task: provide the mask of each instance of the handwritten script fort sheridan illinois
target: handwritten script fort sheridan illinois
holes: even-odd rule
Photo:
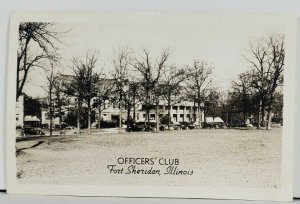
[[[137,158],[123,157],[119,157],[117,160],[117,164],[111,164],[107,165],[107,168],[110,174],[137,174],[158,175],[158,176],[165,175],[174,175],[181,176],[179,175],[186,176],[193,175],[194,171],[193,169],[184,169],[180,168],[180,163],[178,158],[160,158],[156,157],[148,158]]]

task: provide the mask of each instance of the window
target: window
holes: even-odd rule
[[[155,114],[150,114],[150,118],[151,120],[155,120]]]
[[[173,106],[172,108],[173,110],[177,110],[177,106]]]
[[[184,106],[180,106],[180,110],[184,110]]]
[[[183,118],[185,116],[182,114],[180,114],[180,117]]]
[[[145,118],[146,114],[143,114],[143,118]]]
[[[103,116],[107,116],[107,114],[103,114]]]
[[[17,117],[16,120],[17,121],[20,119]]]
[[[173,114],[173,119],[176,123],[177,121],[177,114]]]

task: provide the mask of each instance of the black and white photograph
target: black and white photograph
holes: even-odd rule
[[[293,95],[287,92],[293,89],[293,79],[295,46],[295,19],[290,15],[221,14],[133,12],[112,12],[92,13],[16,13],[12,18],[10,26],[10,45],[8,73],[8,132],[7,136],[8,160],[8,192],[33,194],[126,196],[149,197],[185,197],[254,199],[265,200],[292,200],[292,164]]]

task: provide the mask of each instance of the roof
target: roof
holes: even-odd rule
[[[224,121],[219,117],[215,117],[214,120],[214,122],[219,123],[223,123]]]
[[[206,122],[209,123],[213,123],[213,117],[206,117]]]
[[[224,121],[219,117],[214,117],[216,118],[210,117],[206,117],[206,122],[209,123],[214,123],[212,122],[217,123],[223,123]]]
[[[25,116],[24,122],[25,121],[36,122],[40,122],[40,118],[39,120],[36,116]]]

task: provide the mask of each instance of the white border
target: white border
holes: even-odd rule
[[[237,199],[258,200],[268,200],[283,201],[292,200],[292,176],[293,146],[294,120],[293,122],[294,100],[294,79],[296,44],[296,16],[292,15],[281,15],[285,18],[288,25],[289,31],[285,33],[286,53],[286,67],[289,67],[285,71],[284,102],[284,122],[282,148],[282,171],[281,188],[277,190],[261,189],[223,188],[190,187],[156,186],[121,186],[69,185],[24,185],[17,184],[16,177],[15,137],[15,85],[16,75],[15,73],[18,36],[17,30],[19,21],[33,21],[74,22],[74,18],[78,22],[90,22],[97,19],[98,15],[103,15],[110,12],[104,12],[100,13],[92,12],[87,13],[73,12],[25,12],[21,13],[15,13],[11,16],[10,29],[8,70],[7,103],[7,177],[7,192],[15,194],[31,194],[54,195],[109,196],[140,197],[162,197],[195,198]],[[140,13],[119,12],[115,15],[135,15]],[[260,14],[262,17],[267,15]],[[167,13],[158,13],[162,15]]]

